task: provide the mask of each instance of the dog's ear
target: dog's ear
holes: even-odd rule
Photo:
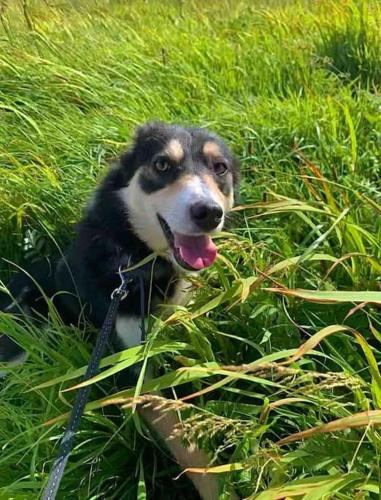
[[[166,132],[167,126],[164,122],[158,121],[151,121],[139,127],[135,130],[134,139],[134,144],[136,145],[141,144],[151,139],[159,138]]]
[[[170,134],[171,126],[163,122],[157,121],[152,121],[143,125],[136,130],[134,138],[134,146],[137,151],[144,150],[144,153],[151,151],[163,146],[167,141]]]
[[[135,148],[133,145],[130,149],[124,152],[120,155],[119,162],[119,166],[120,166],[132,176],[135,170]]]
[[[159,144],[164,144],[167,124],[157,121],[153,122],[149,122],[137,128],[135,131],[132,143],[128,150],[121,154],[119,163],[126,171],[132,175],[140,162],[150,156],[150,152]]]
[[[123,167],[124,169],[133,173],[136,167],[136,161],[138,153],[138,150],[142,148],[151,135],[152,137],[156,122],[149,122],[135,129],[133,136],[132,143],[129,149],[124,152],[120,155],[119,161],[119,165]]]

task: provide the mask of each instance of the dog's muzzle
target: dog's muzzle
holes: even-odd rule
[[[173,232],[168,224],[163,217],[157,214],[157,216],[170,248],[176,261],[183,269],[191,271],[198,271],[211,265],[215,260],[217,256],[217,249],[211,238],[208,234],[194,235],[187,235],[175,232]],[[214,228],[218,226],[219,222],[216,225],[214,221]]]
[[[216,229],[221,222],[223,217],[223,211],[221,207],[216,203],[212,203],[198,202],[191,205],[190,210],[190,214],[193,221],[202,231],[207,232],[214,231],[212,230]]]

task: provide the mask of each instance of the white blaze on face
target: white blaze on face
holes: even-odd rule
[[[208,202],[212,201],[220,205],[224,212],[230,209],[230,199],[221,193],[211,176],[184,175],[170,185],[152,193],[148,194],[143,191],[139,182],[140,171],[138,169],[127,187],[121,190],[121,195],[127,207],[130,220],[135,233],[153,250],[160,251],[168,248],[168,243],[157,218],[157,214],[164,218],[172,232],[188,235],[202,234],[190,217],[190,208],[194,203],[202,201]],[[224,216],[219,225],[214,231],[222,230],[224,222]]]
[[[155,198],[154,203],[157,208],[157,212],[165,219],[173,232],[184,234],[200,234],[202,233],[192,220],[190,214],[191,206],[197,202],[216,203],[224,209],[223,203],[217,187],[213,188],[205,179],[197,175],[186,175],[173,184],[173,185],[163,189],[152,195]],[[221,222],[216,230],[217,231],[222,228],[224,220],[221,220]]]

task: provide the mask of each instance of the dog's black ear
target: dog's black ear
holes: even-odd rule
[[[122,153],[119,158],[119,165],[123,167],[128,170],[134,170],[134,166],[136,158],[136,152],[139,148],[145,141],[149,136],[153,127],[154,123],[149,122],[135,129],[132,140],[132,143],[128,150]]]
[[[167,142],[170,136],[171,126],[162,122],[156,121],[154,122],[149,122],[140,127],[136,130],[131,151],[127,155],[126,160],[133,161],[136,167],[145,164],[150,161],[157,152],[161,150]]]
[[[174,127],[166,123],[159,121],[152,121],[143,125],[136,130],[134,138],[134,144],[135,148],[139,153],[141,149],[144,149],[144,153],[148,152],[153,151],[159,147],[162,147],[167,141],[170,135],[171,131]]]
[[[119,165],[124,169],[133,173],[135,169],[135,149],[132,145],[131,149],[128,150],[124,152],[120,155],[119,161]]]
[[[158,146],[156,145],[165,143],[165,137],[167,129],[167,124],[158,121],[153,122],[149,122],[137,128],[134,135],[131,147],[125,152],[121,154],[119,164],[127,173],[133,175],[138,165],[143,161],[150,157],[151,152]]]
[[[150,121],[137,128],[134,135],[134,144],[137,145],[145,142],[153,138],[159,138],[164,135],[168,127],[168,125],[163,122],[159,121]]]

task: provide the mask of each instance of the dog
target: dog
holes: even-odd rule
[[[0,309],[11,314],[23,314],[35,319],[47,316],[48,309],[44,295],[52,299],[64,323],[76,325],[84,318],[100,329],[107,313],[112,292],[121,284],[117,270],[132,267],[155,252],[157,256],[155,260],[130,273],[129,297],[120,303],[115,324],[114,349],[121,350],[141,343],[141,310],[146,316],[160,304],[184,304],[188,286],[183,278],[190,273],[196,273],[213,264],[217,255],[217,249],[210,236],[224,227],[226,215],[232,208],[239,181],[239,163],[220,137],[204,129],[152,122],[137,129],[132,145],[106,175],[90,201],[77,228],[75,238],[69,247],[59,258],[34,264],[24,273],[18,273],[8,286],[9,293],[1,297]],[[195,447],[185,447],[175,439],[166,443],[181,467],[206,467],[209,458]],[[159,416],[155,410],[142,409],[141,414],[163,440],[167,440],[177,420],[175,415],[171,413]],[[0,362],[16,363],[25,359],[25,351],[3,333],[0,337]],[[201,497],[209,500],[218,499],[218,481],[210,477],[195,474],[190,476]],[[142,305],[139,283],[135,276],[143,276],[145,300]]]

